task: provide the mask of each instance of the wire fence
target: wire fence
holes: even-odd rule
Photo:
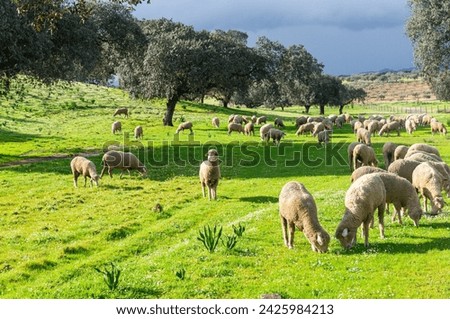
[[[374,105],[370,107],[371,109],[381,113],[400,114],[417,114],[428,113],[432,114],[439,113],[450,113],[450,105],[423,105],[414,107],[410,106],[404,106],[382,105]]]

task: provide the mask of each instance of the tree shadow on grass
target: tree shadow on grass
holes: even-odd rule
[[[278,198],[273,196],[253,196],[249,197],[241,197],[240,199],[241,201],[257,203],[265,203],[269,202],[272,203],[276,203],[278,202]]]
[[[15,142],[19,143],[28,141],[33,140],[39,138],[41,138],[41,136],[36,134],[28,134],[16,132],[4,129],[0,129],[0,143],[13,142]]]

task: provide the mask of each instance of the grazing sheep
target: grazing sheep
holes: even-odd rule
[[[129,115],[129,112],[127,108],[119,108],[117,109],[116,110],[113,115],[115,117],[116,115],[120,115],[123,114],[127,119]]]
[[[200,180],[202,188],[203,197],[206,197],[205,188],[208,187],[208,200],[217,200],[217,188],[220,178],[219,155],[216,149],[210,149],[207,154],[207,160],[203,161],[200,166],[199,175]]]
[[[130,170],[136,169],[143,177],[147,174],[147,170],[145,166],[139,160],[134,154],[127,152],[118,151],[112,150],[107,152],[103,155],[102,164],[103,168],[101,173],[100,178],[102,178],[107,168],[108,170],[108,174],[112,179],[112,170],[116,168],[122,170],[119,178],[122,178],[124,172],[126,169],[130,175]]]
[[[219,128],[220,124],[220,121],[218,117],[213,117],[212,120],[212,126],[216,128]]]
[[[235,114],[231,114],[230,116],[229,114],[228,123],[232,123],[236,115]]]
[[[279,196],[279,212],[281,221],[284,243],[289,249],[293,249],[295,227],[302,231],[309,242],[313,251],[321,253],[327,252],[330,239],[329,235],[319,223],[316,204],[313,197],[308,191],[303,184],[293,181],[284,184]]]
[[[261,140],[264,140],[265,138],[266,133],[271,129],[273,128],[273,125],[269,123],[267,124],[266,124],[260,127],[260,136]]]
[[[447,130],[444,124],[440,122],[437,121],[431,122],[431,131],[433,136],[436,133],[442,133],[440,134],[445,135],[447,134]]]
[[[193,134],[193,128],[192,130],[193,125],[192,122],[188,121],[180,124],[179,125],[175,133],[176,134],[177,134],[181,131],[185,131],[183,130],[188,129],[190,130],[190,134]]]
[[[296,133],[297,136],[302,135],[304,134],[302,133],[310,132],[312,135],[312,133],[314,129],[314,123],[307,123],[300,125]]]
[[[325,129],[325,125],[321,122],[317,122],[319,123],[315,123],[314,126],[312,134],[312,136],[317,136],[318,133],[324,131]]]
[[[80,175],[82,175],[85,181],[84,185],[86,188],[86,182],[88,176],[90,179],[90,184],[92,188],[93,182],[98,187],[99,176],[97,173],[95,165],[93,162],[81,156],[77,156],[72,159],[70,165],[73,176],[74,187],[77,187],[77,180]]]
[[[244,121],[244,118],[240,115],[235,115],[232,121],[232,123],[240,124],[244,123],[248,123],[247,122],[246,118]]]
[[[365,175],[373,173],[383,172],[387,172],[384,169],[372,166],[362,166],[353,171],[353,172],[351,176],[351,183],[352,183],[362,176]]]
[[[235,132],[244,133],[244,128],[241,124],[235,123],[229,123],[228,126],[228,135],[230,135],[233,131]]]
[[[398,146],[394,143],[390,142],[386,142],[383,146],[382,151],[384,160],[385,168],[386,169],[388,169],[389,165],[394,161],[394,156],[395,150],[397,147]]]
[[[276,118],[274,121],[274,126],[278,128],[284,128],[285,126],[282,120],[283,119]]]
[[[368,125],[367,129],[369,132],[370,136],[374,135],[378,130],[379,132],[380,126],[380,122],[377,120],[371,120],[369,124]]]
[[[121,123],[120,121],[117,121],[113,122],[111,129],[113,134],[116,134],[116,132],[120,132],[122,129]]]
[[[318,142],[320,146],[322,143],[327,144],[329,143],[331,136],[330,136],[332,132],[331,130],[326,130],[319,132],[317,136],[318,138]]]
[[[388,169],[388,172],[393,173],[408,180],[411,184],[412,182],[412,174],[414,170],[417,166],[421,164],[421,162],[415,160],[407,159],[398,159],[391,163],[391,164]]]
[[[407,132],[407,133],[411,135],[416,129],[416,124],[413,119],[406,119],[405,124],[405,128]]]
[[[271,138],[272,139],[274,144],[280,144],[281,139],[285,136],[285,133],[283,131],[273,128],[271,128],[264,136],[264,140],[268,142]]]
[[[260,125],[260,124],[264,123],[264,125],[267,121],[267,117],[265,116],[260,116],[262,117],[258,117],[256,121],[256,124]]]
[[[440,154],[439,150],[435,147],[428,144],[422,143],[416,143],[412,145],[411,145],[408,151],[409,152],[418,151],[435,154],[435,155],[440,156]]]
[[[392,121],[394,122],[387,123],[383,125],[378,134],[380,136],[382,136],[385,132],[389,137],[389,133],[392,131],[397,131],[397,135],[400,136],[400,130],[401,126],[400,122],[396,121]]]
[[[302,125],[307,123],[307,117],[303,116],[301,116],[297,118],[296,117],[295,124],[296,129],[297,129]]]
[[[422,118],[422,125],[430,125],[433,119],[434,119],[431,115],[425,114]]]
[[[382,179],[376,174],[369,174],[361,177],[352,184],[346,193],[345,200],[345,213],[335,232],[335,236],[340,242],[343,247],[347,249],[353,247],[356,242],[356,235],[358,227],[363,223],[363,234],[365,243],[365,247],[369,247],[369,227],[373,219],[374,211],[378,209],[379,228],[381,238],[384,238],[384,215],[386,200],[386,191]]]
[[[254,130],[254,123],[252,122],[248,122],[244,127],[244,133],[247,135],[255,135]]]
[[[143,128],[140,126],[136,126],[134,130],[134,137],[137,139],[142,139],[143,137]]]
[[[251,121],[255,124],[257,120],[257,118],[254,114],[251,118]]]
[[[351,123],[352,125],[353,132],[354,132],[356,136],[358,129],[363,128],[363,123],[359,121],[356,120],[355,122]]]
[[[365,166],[369,165],[373,166],[377,166],[378,164],[374,150],[371,147],[364,144],[359,144],[357,145],[356,145],[353,151],[353,165],[354,169],[358,168],[360,166]],[[361,162],[361,165],[357,164]]]
[[[424,162],[417,166],[413,172],[412,177],[412,184],[418,191],[422,195],[424,203],[423,211],[427,212],[427,200],[430,200],[432,207],[431,214],[435,215],[439,213],[442,209],[444,205],[444,201],[441,192],[443,188],[447,190],[447,194],[449,194],[449,182],[448,178],[443,176],[438,170],[434,168],[428,163]]]
[[[403,159],[404,158],[406,154],[409,149],[409,147],[402,145],[398,145],[400,146],[397,146],[394,152],[394,160],[401,159]]]
[[[342,127],[345,122],[345,119],[342,117],[337,117],[335,121],[335,126],[339,128],[343,128]]]
[[[415,152],[409,153],[405,155],[405,159],[410,159],[422,162],[442,162],[442,159],[438,156],[434,154],[423,152],[417,151]]]
[[[369,131],[364,128],[359,128],[357,131],[357,141],[365,144],[369,146],[371,145],[371,139]]]
[[[353,166],[353,151],[356,145],[362,144],[359,142],[353,142],[348,146],[347,151],[348,157],[348,161],[351,173],[355,168]]]

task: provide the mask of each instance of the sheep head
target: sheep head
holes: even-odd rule
[[[437,197],[433,198],[432,205],[432,214],[436,214],[440,212],[442,209],[445,203],[442,196],[435,196]]]
[[[330,237],[328,233],[326,231],[322,231],[314,234],[313,238],[310,238],[310,240],[311,246],[313,251],[321,253],[324,253],[328,251],[328,246],[330,241]]]
[[[219,159],[219,155],[217,150],[215,149],[210,149],[206,155],[209,162],[213,163],[218,161]]]
[[[339,228],[338,228],[336,232],[335,237],[339,240],[341,244],[344,248],[349,249],[353,247],[356,242],[356,227],[355,229],[351,229],[347,227],[343,229]]]
[[[97,187],[98,185],[98,184],[100,177],[99,175],[95,175],[91,177],[91,186],[92,184],[92,183],[96,185]]]

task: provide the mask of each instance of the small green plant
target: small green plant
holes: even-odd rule
[[[228,235],[224,236],[226,237],[225,241],[223,238],[222,241],[223,245],[225,246],[227,250],[231,250],[235,247],[237,243],[237,239],[238,237],[234,234],[232,235]]]
[[[184,267],[181,268],[175,272],[176,277],[181,280],[184,280],[185,279],[186,271]]]
[[[95,267],[94,268],[96,271],[102,274],[105,282],[109,288],[110,290],[114,290],[118,287],[119,283],[120,273],[121,275],[121,270],[117,267],[115,263],[111,262],[110,264],[110,268],[109,270],[106,266],[102,269]]]
[[[240,224],[240,222],[237,226],[233,225],[232,226],[235,236],[236,234],[239,237],[241,237],[243,234],[245,230],[245,226]]]
[[[218,244],[222,234],[222,227],[218,228],[216,224],[212,230],[209,225],[204,227],[203,231],[199,231],[199,236],[196,238],[203,243],[205,247],[210,253],[214,252]]]

